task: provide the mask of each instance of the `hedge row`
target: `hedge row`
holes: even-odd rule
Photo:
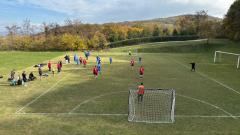
[[[194,36],[190,35],[192,36],[171,36],[155,37],[151,37],[137,38],[131,39],[120,41],[110,43],[109,46],[111,48],[119,47],[124,46],[128,46],[140,44],[145,43],[156,42],[173,41],[179,41],[194,40],[199,39],[199,37],[195,35]]]

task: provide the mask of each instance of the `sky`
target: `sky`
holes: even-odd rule
[[[78,19],[85,23],[95,23],[116,22],[123,21],[142,20],[149,19],[160,18],[179,15],[184,14],[192,14],[200,10],[207,10],[209,15],[218,17],[223,18],[230,6],[235,0],[169,0],[0,0],[0,34],[6,32],[5,27],[8,25],[16,24],[20,25],[26,18],[30,19],[32,24],[37,25],[41,25],[43,21],[47,23],[52,22],[56,22],[62,25],[64,24],[64,20],[69,19]]]

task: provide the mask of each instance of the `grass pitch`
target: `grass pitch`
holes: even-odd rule
[[[0,113],[2,116],[0,119],[0,134],[42,134],[65,134],[102,135],[114,134],[135,135],[142,134],[157,135],[162,134],[166,135],[187,134],[191,135],[194,134],[205,135],[214,134],[234,134],[238,135],[240,132],[240,85],[239,81],[240,75],[240,70],[235,69],[236,58],[229,56],[222,57],[222,62],[217,64],[213,64],[213,54],[215,50],[228,51],[237,53],[240,47],[237,43],[221,40],[212,40],[210,45],[205,45],[206,41],[199,40],[199,41],[171,42],[147,44],[128,47],[116,48],[109,51],[99,52],[93,53],[86,68],[72,64],[64,65],[62,73],[29,83],[26,87],[11,87],[6,85],[6,78],[1,80],[0,91]],[[145,68],[145,73],[143,81],[146,88],[172,88],[176,89],[176,120],[174,124],[157,124],[131,123],[127,122],[128,102],[128,89],[136,87],[141,82],[138,78],[138,65],[133,71],[130,66],[130,58],[127,54],[128,50],[138,50],[138,55],[143,58],[143,64]],[[28,68],[34,64],[42,62],[52,58],[52,62],[63,58],[63,53],[44,53],[43,57],[36,53],[32,53],[31,57],[24,57],[20,62],[5,52],[1,52],[6,60],[4,63],[9,64],[8,59],[13,62],[19,62],[17,66],[19,70],[36,71],[36,69]],[[92,75],[91,70],[95,63],[95,56],[99,54],[103,58],[103,64],[102,73],[96,80]],[[15,68],[16,64],[11,64],[6,67],[1,63],[0,73],[4,74],[10,72],[10,69]],[[190,72],[190,64],[194,60],[197,64],[197,72]],[[108,58],[113,56],[113,65],[108,65]],[[24,54],[21,52],[14,52],[19,55]],[[78,54],[83,56],[83,52]]]

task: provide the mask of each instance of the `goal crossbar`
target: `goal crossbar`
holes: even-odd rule
[[[215,53],[220,53],[233,55],[240,56],[240,54],[228,52],[220,51],[215,51]]]
[[[223,54],[234,55],[238,57],[237,62],[237,69],[239,69],[240,65],[240,54],[228,52],[220,51],[215,51],[214,58],[214,63],[216,63],[217,55],[217,53]]]

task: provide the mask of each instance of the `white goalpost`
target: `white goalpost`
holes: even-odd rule
[[[129,91],[129,104],[128,121],[131,122],[136,122],[155,123],[172,123],[176,120],[174,120],[175,100],[175,90],[171,89],[145,89],[145,93],[142,101],[139,101],[138,98],[137,90],[132,89],[130,90]]]
[[[240,54],[233,53],[229,52],[219,51],[215,51],[214,58],[214,63],[218,62],[217,58],[218,54],[220,57],[221,54],[232,55],[236,56],[237,58],[237,66],[236,66],[238,70],[240,66],[239,67],[240,63]],[[218,58],[221,59],[221,58],[222,57]]]

